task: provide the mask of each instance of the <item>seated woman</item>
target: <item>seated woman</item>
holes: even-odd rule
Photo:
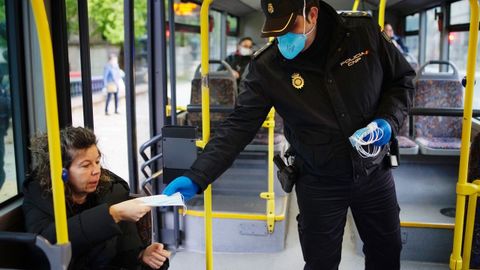
[[[171,254],[159,243],[154,243],[145,248],[141,242],[135,223],[151,209],[138,199],[129,199],[129,188],[126,182],[108,170],[101,168],[100,162],[101,154],[97,146],[97,139],[93,132],[88,129],[80,127],[68,127],[61,131],[61,141],[62,163],[65,169],[65,191],[69,239],[72,247],[72,257],[69,269],[139,269],[143,268],[168,269],[168,258]],[[31,174],[24,184],[24,199],[23,208],[27,231],[42,235],[52,243],[56,242],[49,159],[47,134],[33,138],[31,147],[34,167]]]

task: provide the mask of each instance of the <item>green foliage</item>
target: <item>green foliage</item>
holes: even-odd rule
[[[0,0],[0,21],[6,21],[5,3],[5,0]]]
[[[77,0],[65,0],[66,8],[66,12],[67,30],[69,34],[76,33],[78,33],[78,26],[79,28],[78,19],[77,4]]]
[[[90,24],[90,35],[93,36],[97,35],[112,44],[121,44],[124,40],[124,0],[88,0],[88,5]],[[147,0],[134,0],[134,14],[135,36],[140,37],[146,34]],[[66,0],[67,10],[67,20],[69,33],[78,33],[77,0]]]
[[[7,49],[7,39],[6,20],[5,1],[6,0],[0,0],[0,47],[3,51],[3,49]]]

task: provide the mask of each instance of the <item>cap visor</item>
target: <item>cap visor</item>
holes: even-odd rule
[[[289,16],[278,18],[267,18],[262,29],[261,36],[262,37],[273,37],[280,36],[288,32],[294,24],[296,19],[295,13],[293,11]]]

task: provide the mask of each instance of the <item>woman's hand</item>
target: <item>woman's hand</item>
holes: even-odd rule
[[[123,221],[137,222],[141,218],[149,211],[151,210],[151,207],[145,205],[143,201],[137,198],[138,199],[133,199],[129,200],[110,206],[109,211],[110,215],[112,216],[116,223]]]
[[[164,249],[164,248],[163,244],[159,243],[153,243],[145,249],[141,255],[141,259],[143,263],[154,269],[159,269],[170,256],[170,252]]]

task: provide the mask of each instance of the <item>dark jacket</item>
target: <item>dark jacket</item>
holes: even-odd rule
[[[235,110],[215,133],[215,137],[207,144],[204,151],[185,174],[204,189],[230,166],[238,153],[251,141],[273,105],[285,122],[285,136],[295,150],[305,169],[314,174],[332,176],[367,175],[377,168],[385,154],[385,150],[377,159],[361,159],[347,139],[358,129],[364,127],[375,118],[384,118],[389,122],[395,136],[408,112],[413,94],[412,80],[415,74],[404,58],[380,29],[372,18],[361,13],[338,15],[335,10],[321,0],[316,39],[310,47],[292,60],[284,59],[275,44],[263,48],[256,53],[242,81]],[[294,79],[298,85],[299,89],[294,87]]]
[[[252,58],[251,56],[243,56],[236,52],[226,57],[225,61],[231,66],[231,68],[239,73],[239,77],[237,80],[237,85],[239,85],[243,74],[247,66],[250,62]]]
[[[80,206],[76,206],[66,203],[69,240],[72,247],[72,257],[69,269],[141,269],[140,262],[137,257],[145,247],[140,240],[135,223],[122,221],[117,224],[109,213],[109,206],[129,199],[129,188],[126,182],[111,172],[102,170],[102,174],[107,172],[111,177],[111,181],[107,185],[105,191],[99,194],[89,194],[85,203]],[[24,199],[23,208],[27,231],[33,233],[40,234],[52,243],[56,242],[52,195],[42,190],[38,181],[32,177],[24,183]],[[167,269],[169,265],[166,265],[160,269]]]

